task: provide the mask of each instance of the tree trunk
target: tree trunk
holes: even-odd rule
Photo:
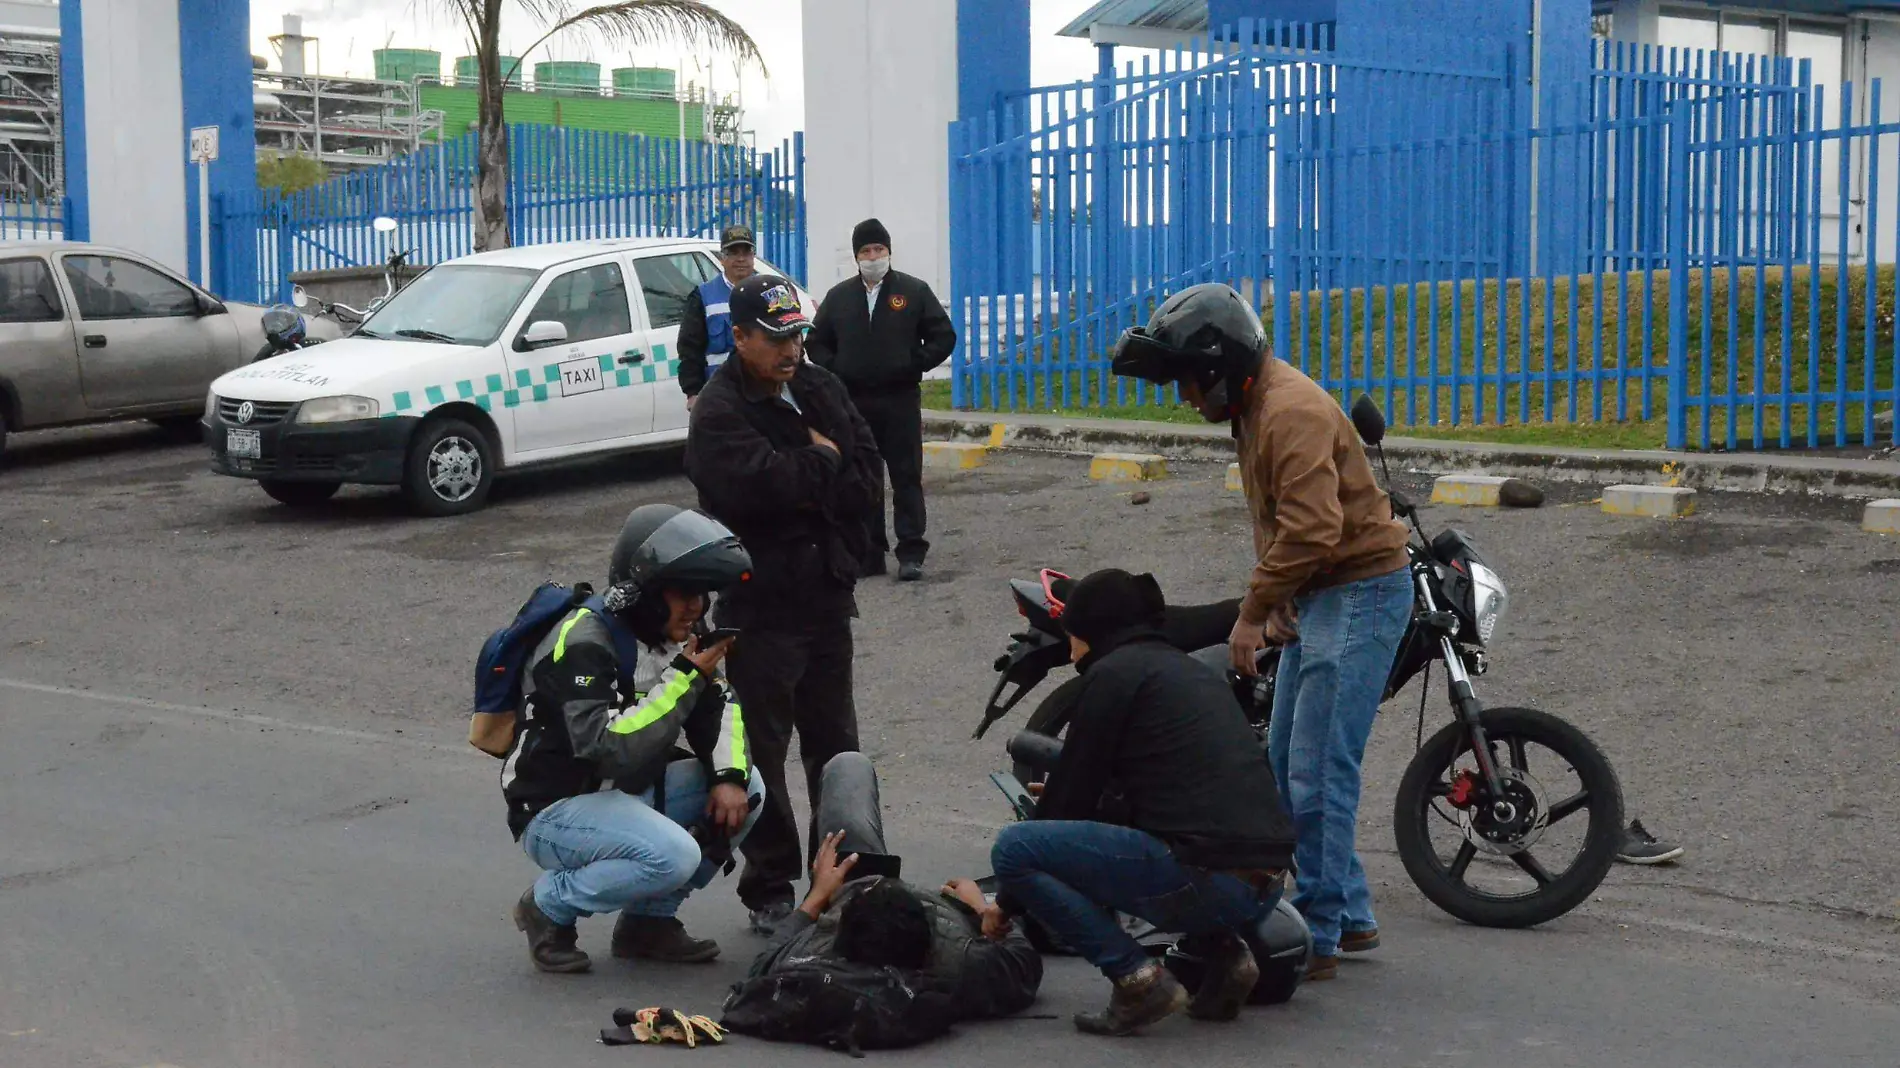
[[[504,118],[504,73],[500,68],[499,36],[501,0],[481,0],[484,13],[477,50],[479,68],[477,178],[475,191],[473,245],[477,252],[511,247],[511,238],[507,208],[509,165],[508,131]]]

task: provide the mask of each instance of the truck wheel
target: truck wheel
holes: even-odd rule
[[[270,480],[260,480],[260,486],[272,499],[290,507],[310,507],[326,502],[336,495],[341,486],[341,482],[293,482]]]
[[[466,514],[485,506],[494,478],[494,448],[479,429],[461,420],[445,418],[424,423],[414,434],[407,458],[403,491],[412,509],[425,516],[438,517]]]

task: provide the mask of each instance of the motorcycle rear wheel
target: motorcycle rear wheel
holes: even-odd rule
[[[1588,826],[1581,849],[1568,867],[1554,875],[1542,866],[1528,846],[1516,852],[1507,840],[1502,854],[1531,877],[1538,888],[1530,893],[1506,895],[1489,893],[1470,885],[1465,878],[1479,849],[1468,839],[1448,864],[1431,843],[1430,832],[1454,786],[1447,776],[1459,758],[1472,752],[1464,725],[1455,722],[1435,733],[1417,753],[1404,773],[1395,799],[1394,822],[1397,850],[1409,875],[1429,900],[1452,916],[1477,926],[1525,929],[1565,915],[1592,895],[1611,868],[1622,830],[1623,808],[1620,784],[1606,756],[1580,729],[1553,715],[1529,708],[1494,708],[1482,713],[1481,724],[1502,772],[1528,762],[1526,742],[1555,753],[1576,774],[1580,788],[1539,813],[1550,827],[1587,812]]]

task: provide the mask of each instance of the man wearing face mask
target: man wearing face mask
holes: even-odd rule
[[[844,381],[853,402],[870,426],[891,482],[899,580],[920,580],[929,544],[925,537],[926,511],[922,484],[921,377],[948,359],[958,339],[953,324],[929,285],[919,278],[891,269],[890,234],[879,220],[869,218],[853,228],[852,243],[859,273],[833,286],[821,303],[806,345],[810,359]],[[867,518],[874,547],[862,566],[862,575],[884,575],[891,546],[881,507]]]

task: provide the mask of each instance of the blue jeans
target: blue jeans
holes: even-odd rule
[[[1375,929],[1369,886],[1355,848],[1356,821],[1361,792],[1361,763],[1386,681],[1412,611],[1413,591],[1409,568],[1401,570],[1316,592],[1297,600],[1299,639],[1284,648],[1279,662],[1276,693],[1269,734],[1269,756],[1276,782],[1295,825],[1297,881],[1294,902],[1313,932],[1316,955],[1335,955],[1342,932]]]
[[[1230,875],[1214,874],[1180,864],[1165,843],[1142,831],[1103,823],[1074,821],[1032,821],[1009,825],[1000,833],[992,849],[992,866],[1000,889],[1113,981],[1139,971],[1150,960],[1138,942],[1120,926],[1110,909],[1136,916],[1166,931],[1205,935],[1240,930],[1254,923],[1277,904],[1277,894],[1264,897],[1250,885]]]
[[[664,814],[652,808],[653,788],[638,796],[611,789],[564,799],[539,813],[527,826],[521,840],[525,853],[545,871],[533,886],[535,903],[555,924],[572,925],[580,917],[619,911],[641,916],[672,917],[691,891],[708,886],[720,865],[704,859],[689,829],[705,824],[710,784],[704,765],[696,760],[678,760],[666,767]],[[735,849],[757,820],[763,804],[755,804],[732,841]],[[755,767],[747,787],[749,796],[762,800],[765,786]]]

